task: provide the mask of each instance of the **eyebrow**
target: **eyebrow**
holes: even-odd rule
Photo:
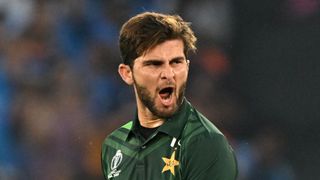
[[[183,56],[180,56],[176,57],[170,60],[170,62],[180,60],[185,60],[187,59]]]

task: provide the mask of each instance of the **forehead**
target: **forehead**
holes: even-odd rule
[[[155,59],[160,60],[168,60],[175,57],[180,56],[185,57],[184,52],[184,45],[182,40],[178,39],[173,39],[175,40],[168,40],[164,42],[159,44],[147,51],[141,56],[136,59],[136,60],[140,59],[141,60]]]

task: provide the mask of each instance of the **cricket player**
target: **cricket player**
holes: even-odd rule
[[[152,12],[144,12],[129,19],[121,28],[119,42],[120,50],[123,61],[118,68],[118,72],[125,83],[133,87],[135,94],[137,110],[136,115],[132,120],[117,129],[106,138],[102,145],[102,168],[105,179],[112,180],[235,180],[237,175],[237,165],[233,150],[224,135],[202,114],[194,108],[184,95],[188,77],[189,65],[188,54],[196,50],[196,38],[188,22],[185,22],[179,15],[171,15]]]

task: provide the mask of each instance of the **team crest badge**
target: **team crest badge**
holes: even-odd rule
[[[117,150],[116,154],[113,157],[111,161],[110,168],[111,168],[111,172],[109,173],[108,178],[116,177],[119,176],[119,175],[121,171],[122,170],[117,170],[117,169],[121,162],[123,157],[121,150]]]
[[[178,166],[179,165],[179,161],[175,160],[175,155],[176,151],[174,151],[171,156],[170,158],[162,157],[163,161],[165,162],[165,166],[163,168],[162,173],[166,172],[166,171],[170,170],[170,171],[174,176],[175,174],[175,166]]]

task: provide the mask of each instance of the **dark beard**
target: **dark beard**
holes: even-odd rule
[[[151,94],[144,86],[140,85],[134,80],[134,82],[136,89],[138,97],[142,102],[152,113],[154,115],[160,118],[168,118],[172,116],[179,108],[182,103],[184,97],[186,86],[186,82],[183,84],[182,85],[179,91],[177,102],[177,106],[175,110],[169,113],[161,112],[158,110],[157,109],[155,103],[153,98],[152,100]]]

